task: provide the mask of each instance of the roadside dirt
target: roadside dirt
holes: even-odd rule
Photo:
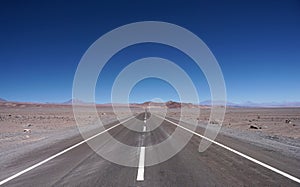
[[[42,144],[46,144],[60,140],[74,135],[79,133],[73,113],[72,106],[68,105],[42,104],[22,103],[0,102],[0,147],[2,154],[6,154],[10,152],[14,152],[21,147],[31,144],[36,144],[33,148]],[[296,156],[300,156],[300,108],[227,108],[225,119],[222,126],[221,132],[231,136],[244,139],[250,142],[254,142],[263,146],[272,147],[272,146],[285,152],[290,152]],[[117,120],[116,116],[111,107],[104,106],[97,107],[98,114],[103,124],[108,124]],[[94,128],[95,119],[89,110],[85,110],[83,106],[82,117],[84,124],[88,127]],[[199,125],[205,126],[209,119],[210,112],[210,108],[202,108],[198,119]],[[178,118],[180,115],[180,107],[173,109],[168,109],[168,117]],[[136,108],[132,109],[132,113],[144,112],[143,108]],[[191,118],[192,114],[196,110],[190,109],[191,116],[185,116],[186,119]],[[132,114],[124,112],[123,116],[128,116]]]

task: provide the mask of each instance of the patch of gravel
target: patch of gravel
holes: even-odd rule
[[[287,156],[289,156],[299,158],[300,156],[300,139],[298,138],[294,138],[275,135],[271,135],[261,131],[251,131],[242,129],[238,129],[234,128],[234,129],[222,126],[219,132],[220,134],[239,139],[243,140],[255,145],[269,150],[273,150],[281,153]],[[198,124],[199,127],[206,128],[207,126],[207,122],[201,122],[201,120]],[[188,118],[182,118],[184,123],[190,124],[194,124],[192,120],[188,120]],[[214,130],[214,124],[213,126],[212,124],[210,129]],[[174,117],[167,116],[169,117],[176,120]]]
[[[232,137],[241,139],[264,148],[269,149],[275,150],[282,153],[283,154],[288,155],[286,156],[300,157],[300,139],[296,139],[288,137],[281,136],[275,135],[270,135],[260,131],[254,131],[252,132],[244,130],[236,129],[232,129],[224,127],[222,127],[220,133]]]
[[[65,140],[80,135],[79,131],[76,125],[72,126],[57,130],[45,130],[44,132],[40,132],[42,131],[30,133],[30,138],[25,138],[26,135],[21,133],[21,135],[17,136],[12,132],[11,136],[5,132],[6,136],[1,138],[2,145],[0,155],[0,165],[5,165],[5,164],[14,160],[25,154],[47,146],[50,146]],[[83,126],[85,127],[80,130],[84,132],[89,132],[93,130],[98,128],[99,126],[94,123],[90,123]],[[101,118],[103,125],[107,125],[111,123],[116,121],[115,116],[106,116],[106,118]],[[123,115],[122,120],[130,116],[128,115]]]

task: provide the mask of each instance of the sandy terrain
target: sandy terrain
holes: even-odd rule
[[[71,105],[32,104],[28,103],[22,103],[0,102],[0,148],[2,152],[14,150],[21,146],[34,143],[47,143],[57,141],[76,134],[78,132]],[[222,127],[222,133],[226,133],[235,136],[252,141],[266,142],[265,144],[271,145],[274,141],[296,147],[295,153],[297,156],[300,145],[300,108],[228,108],[225,116],[225,120]],[[106,124],[117,120],[111,108],[106,106],[97,107],[98,113],[103,123]],[[202,108],[200,116],[198,120],[204,123],[208,121],[210,112],[209,108]],[[168,110],[168,117],[178,118],[180,112],[180,108],[173,108]],[[88,111],[83,110],[83,114],[86,125],[93,125],[94,118],[85,118],[89,115]],[[134,112],[141,112],[144,110],[136,108]],[[124,117],[129,116],[131,113],[124,113]],[[188,119],[189,116],[184,116]],[[253,126],[256,128],[249,128]],[[276,144],[275,146],[281,146]]]
[[[40,104],[22,103],[0,102],[0,125],[1,129],[0,134],[0,148],[2,151],[15,148],[30,143],[38,142],[42,140],[49,141],[53,141],[58,139],[70,137],[78,132],[71,105],[62,105]],[[104,125],[117,120],[117,119],[113,112],[111,107],[97,107],[98,113]],[[96,119],[92,118],[89,110],[82,109],[82,114],[85,124],[83,125],[93,126]],[[131,115],[124,113],[124,117]]]
[[[227,108],[224,121],[221,129],[219,133],[240,139],[264,148],[270,151],[277,151],[289,156],[300,157],[300,108]],[[204,107],[200,109],[201,113],[198,119],[198,125],[205,128],[208,122],[210,110]],[[172,118],[177,119],[181,112],[177,109],[171,109],[167,116]],[[192,114],[197,109],[190,109],[191,116],[184,116],[184,121],[188,123],[194,124],[191,118]]]
[[[224,121],[222,126],[226,128],[244,130],[254,132],[252,131],[262,132],[271,135],[287,137],[296,139],[300,139],[300,108],[227,108]],[[199,120],[204,122],[208,122],[209,117],[210,113],[210,109],[206,108],[201,108]],[[180,115],[180,111],[176,110],[172,110],[169,114],[170,117],[175,117]],[[193,110],[190,111],[193,112]]]

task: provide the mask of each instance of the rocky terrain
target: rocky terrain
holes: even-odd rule
[[[2,101],[0,105],[0,149],[3,151],[13,149],[28,144],[42,141],[47,142],[65,138],[73,135],[79,132],[78,131],[71,104],[42,104],[26,103],[8,102]],[[300,108],[234,108],[228,107],[226,111],[225,119],[222,126],[222,132],[241,138],[246,138],[254,141],[260,138],[285,143],[290,143],[293,145],[300,146]],[[201,125],[208,122],[210,113],[209,107],[205,106],[195,106],[191,104],[182,104],[170,101],[166,103],[156,103],[148,102],[141,104],[131,104],[131,110],[135,113],[142,112],[146,107],[163,108],[168,110],[167,117],[178,118],[180,114],[181,107],[189,108],[191,116],[185,116],[185,120],[194,115],[195,109],[200,110],[200,115],[197,119]],[[109,103],[104,105],[97,105],[98,115],[105,125],[117,120],[116,116],[113,111]],[[89,110],[84,110],[84,106],[82,112],[86,126],[93,126],[95,119],[89,116]],[[124,112],[124,116],[128,116],[132,114]]]
[[[51,139],[67,137],[72,135],[78,133],[76,123],[73,112],[72,105],[66,104],[40,104],[28,103],[6,102],[0,102],[0,149],[3,150],[13,148],[29,143],[31,143],[43,140],[51,141]],[[116,116],[110,106],[101,106],[97,108],[98,114],[103,124],[107,124],[117,120]],[[85,125],[89,126],[93,126],[96,119],[91,118],[90,110],[86,110],[83,106],[82,115],[84,118]],[[128,116],[132,114],[124,114],[124,116]]]
[[[285,155],[299,158],[300,154],[300,108],[227,108],[224,121],[219,132],[228,136],[244,140],[252,144],[262,147],[267,150],[272,151],[278,151]],[[205,107],[200,109],[200,115],[196,122],[200,127],[206,128],[208,123],[209,123],[210,109]],[[197,114],[195,109],[190,109],[189,116],[185,116],[183,121],[191,124],[195,124],[192,118]],[[170,109],[167,116],[174,119],[179,119],[180,114],[180,110],[176,109]],[[212,123],[217,126],[221,124]]]
[[[281,136],[298,139],[300,139],[300,108],[227,108],[224,120],[222,126],[227,128],[243,130],[253,132],[263,132],[270,135]],[[204,122],[208,122],[210,114],[210,108],[200,108],[200,115],[198,120]],[[167,114],[171,117],[175,117],[180,115],[180,110],[169,110],[171,111]],[[194,117],[195,115],[190,114]],[[193,111],[191,109],[191,114]]]

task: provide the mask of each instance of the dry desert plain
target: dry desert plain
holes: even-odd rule
[[[31,151],[40,146],[57,142],[78,134],[78,130],[76,124],[73,113],[72,105],[64,104],[40,104],[9,102],[0,102],[0,135],[1,163],[8,159],[13,158],[27,151]],[[225,118],[220,133],[245,140],[249,142],[266,148],[271,150],[274,149],[290,156],[300,158],[300,108],[227,108]],[[109,124],[117,119],[111,107],[103,105],[98,105],[97,110],[103,124]],[[198,117],[199,125],[205,126],[205,122],[209,120],[210,111],[209,107],[202,107],[200,116]],[[94,118],[89,116],[89,110],[82,110],[83,116],[87,127],[93,127]],[[169,108],[167,116],[173,118],[177,118],[180,113],[180,108]],[[135,113],[143,112],[145,110],[141,107],[133,107],[131,110]],[[131,115],[131,113],[123,112],[124,117]]]

